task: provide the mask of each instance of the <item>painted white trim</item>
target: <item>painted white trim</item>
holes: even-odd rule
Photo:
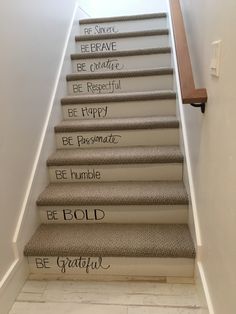
[[[1,310],[1,314],[7,314],[11,308],[13,303],[14,303],[16,297],[19,293],[24,283],[28,276],[29,272],[29,267],[27,263],[26,258],[20,260],[18,259],[14,261],[3,278],[0,283],[0,298]]]
[[[215,314],[215,313],[211,299],[208,286],[207,281],[203,267],[202,262],[198,261],[197,263],[197,267],[200,275],[201,281],[205,296],[208,308],[209,314]]]
[[[158,277],[162,276],[167,277],[183,277],[192,278],[194,274],[194,267],[195,262],[194,258],[152,257],[107,257],[95,256],[91,257],[83,256],[29,256],[28,259],[30,271],[30,274],[56,274],[62,279],[71,274],[78,275],[85,275],[92,278],[95,275],[101,275],[108,276],[106,275],[118,276],[151,277]],[[40,267],[42,259],[46,263],[47,267]]]
[[[15,259],[4,275],[2,278],[0,282],[0,294],[1,294],[6,285],[9,278],[11,278],[11,277],[16,269],[19,262],[19,258]]]
[[[184,162],[186,163],[188,177],[188,181],[190,194],[190,199],[192,207],[193,216],[196,235],[197,257],[196,266],[200,276],[201,286],[202,286],[204,295],[207,303],[208,310],[210,314],[215,314],[213,307],[209,291],[209,287],[207,281],[204,270],[201,260],[201,253],[202,241],[199,220],[198,216],[196,199],[195,192],[192,169],[191,165],[191,161],[188,143],[187,138],[187,129],[185,121],[185,117],[183,108],[184,104],[182,102],[182,97],[178,97],[179,107],[180,120],[182,132],[184,148],[185,152],[185,158]],[[177,62],[174,36],[173,31],[172,23],[172,19],[169,0],[167,4],[170,21],[170,36],[172,44],[173,58],[175,71],[176,75],[175,79],[176,79],[177,94],[181,96],[181,91],[180,86],[178,69]]]
[[[77,7],[78,5],[77,9],[81,10],[85,15],[88,15],[86,16],[90,18],[91,16],[88,12],[79,5],[79,3],[77,3]]]

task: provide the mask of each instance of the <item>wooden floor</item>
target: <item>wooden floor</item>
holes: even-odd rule
[[[177,314],[198,314],[202,313],[195,286],[191,284],[171,284],[148,282],[89,282],[85,281],[81,282],[73,281],[27,281],[18,297],[9,314],[81,314]]]

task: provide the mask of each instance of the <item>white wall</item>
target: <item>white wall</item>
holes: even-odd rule
[[[35,162],[37,159],[47,116],[53,101],[53,93],[67,35],[75,6],[75,0],[44,0],[38,1],[26,0],[16,1],[0,1],[0,18],[1,22],[0,33],[0,44],[1,48],[0,67],[1,71],[0,86],[0,163],[1,171],[0,194],[0,246],[1,250],[0,267],[0,291],[1,313],[5,313],[11,301],[8,294],[6,297],[7,285],[11,280],[17,260],[17,252],[14,246],[14,235],[18,236],[16,229],[20,214],[24,213],[25,208],[31,180],[33,178]],[[33,229],[39,223],[35,214],[24,228]],[[48,175],[44,172],[41,181],[46,183]],[[27,274],[24,266],[23,271],[17,278],[23,279],[23,272]],[[45,169],[45,159],[40,161]],[[12,291],[12,297],[16,293]]]
[[[185,120],[187,127],[191,166],[194,182],[194,186],[199,219],[202,244],[200,260],[208,287],[215,314],[235,314],[236,268],[236,247],[235,243],[236,235],[236,147],[235,143],[236,123],[235,65],[236,47],[235,35],[236,21],[235,17],[236,7],[235,0],[220,1],[210,0],[182,0],[182,5],[195,80],[198,87],[207,87],[209,99],[207,105],[206,113],[202,115],[199,110],[186,105],[184,106]],[[209,71],[211,55],[211,41],[222,39],[222,49],[220,75],[219,79],[211,77]]]
[[[160,12],[166,12],[167,8],[167,0],[147,0],[149,1],[141,0],[120,0],[116,1],[108,0],[80,0],[80,4],[87,13],[93,17],[114,16],[122,15],[137,14],[147,13]]]

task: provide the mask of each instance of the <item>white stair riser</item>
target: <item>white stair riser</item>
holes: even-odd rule
[[[112,131],[78,132],[74,132],[56,133],[56,140],[58,149],[67,149],[105,147],[134,146],[141,145],[147,146],[152,145],[179,145],[179,136],[178,129],[146,129],[144,130],[125,130]]]
[[[117,72],[123,70],[148,69],[163,67],[171,67],[171,55],[168,53],[164,53],[162,54],[143,55],[135,56],[112,57],[89,59],[72,60],[73,72],[82,73],[87,73],[108,72]]]
[[[161,164],[137,164],[109,165],[67,166],[59,166],[49,167],[49,171],[50,181],[55,183],[62,182],[64,183],[69,182],[92,182],[115,181],[127,181],[134,180],[136,181],[163,180],[167,181],[172,180],[182,180],[182,164],[178,163],[177,164],[171,163]]]
[[[118,78],[96,79],[83,80],[73,81],[68,81],[68,95],[90,95],[113,94],[118,94],[128,92],[148,91],[169,90],[173,90],[173,75],[169,74],[170,75],[160,75],[146,76],[134,77]]]
[[[143,48],[141,49],[150,48],[157,48],[169,46],[169,39],[168,35],[155,35],[153,36],[145,36],[135,37],[119,38],[111,39],[83,41],[76,42],[76,52],[81,53],[96,53],[118,51],[138,49]]]
[[[165,100],[161,100],[139,101],[113,102],[106,103],[80,104],[62,105],[63,112],[63,116],[65,120],[91,119],[118,118],[133,117],[135,112],[135,117],[144,117],[148,115],[151,116],[166,115],[164,116],[172,115],[172,116],[176,114],[176,100],[175,99]]]
[[[43,223],[55,224],[60,223],[66,224],[71,223],[136,223],[151,224],[155,223],[162,224],[166,224],[170,223],[177,224],[188,223],[188,209],[187,205],[143,205],[103,206],[97,205],[99,206],[40,206],[39,209],[41,221]]]
[[[194,271],[194,259],[186,258],[174,258],[136,257],[87,257],[79,256],[75,257],[67,256],[63,257],[59,256],[39,256],[37,257],[28,257],[30,273],[41,274],[56,274],[64,277],[71,274],[78,275],[85,275],[92,278],[93,275],[100,275],[107,276],[105,275],[122,276],[135,276],[140,277],[145,276],[149,277],[158,276],[191,277],[193,277]]]
[[[110,34],[114,34],[124,32],[140,31],[158,29],[165,29],[167,26],[167,20],[164,16],[163,18],[144,19],[140,20],[122,21],[107,22],[103,23],[85,24],[81,24],[79,28],[79,33],[82,35],[93,35]]]

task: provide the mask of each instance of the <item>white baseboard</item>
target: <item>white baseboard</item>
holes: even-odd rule
[[[12,264],[1,281],[0,284],[0,294],[1,314],[7,314],[10,310],[14,302],[16,297],[19,293],[24,283],[28,276],[29,272],[29,268],[26,257],[22,259],[16,259]]]
[[[195,276],[198,294],[198,295],[200,299],[202,310],[202,314],[213,314],[215,313],[211,299],[208,287],[207,281],[203,267],[203,266],[200,260],[196,264],[195,272]]]
[[[78,10],[80,10],[82,15],[81,17],[84,18],[91,18],[91,14],[87,12],[87,10],[83,8],[81,8],[83,7],[78,4],[79,6],[78,5]]]

